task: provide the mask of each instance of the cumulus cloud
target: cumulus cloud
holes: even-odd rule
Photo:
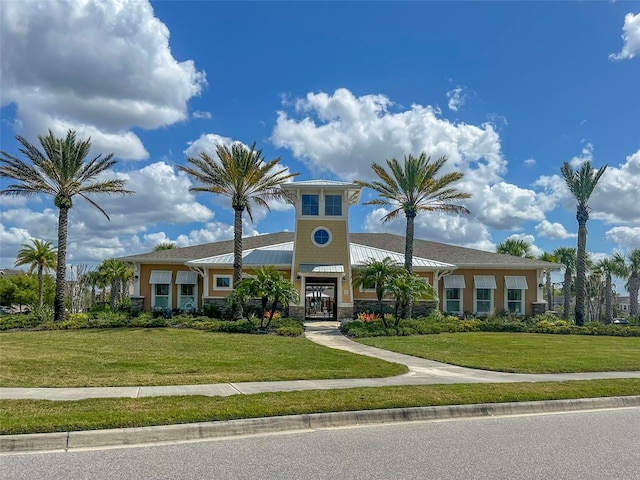
[[[607,242],[613,243],[623,248],[640,248],[640,227],[617,226],[609,230],[605,233],[605,238]]]
[[[638,193],[640,189],[640,149],[638,151],[626,157],[626,161],[618,166],[608,166],[591,197],[589,203],[592,210],[590,215],[592,219],[602,220],[607,223],[640,223],[640,202],[638,202]],[[559,174],[550,176],[541,176],[533,185],[541,188],[551,202],[559,202],[566,209],[575,210],[575,200],[567,188],[563,179]],[[593,167],[598,168],[599,164]]]
[[[623,28],[623,32],[621,36],[623,40],[623,45],[622,50],[618,53],[609,55],[610,59],[615,60],[632,59],[636,54],[640,53],[640,13],[634,15],[633,13],[628,13],[625,17]]]
[[[416,238],[432,241],[451,244],[488,251],[495,251],[495,245],[492,241],[488,228],[480,223],[464,216],[439,214],[421,214],[416,217],[414,226]],[[392,221],[382,224],[382,218],[390,211],[383,208],[377,208],[367,214],[363,228],[365,232],[385,232],[405,236],[406,219],[401,215]]]
[[[315,176],[329,175],[348,180],[374,178],[370,167],[372,162],[392,158],[402,159],[405,154],[418,154],[426,152],[435,158],[446,155],[449,159],[446,169],[473,173],[488,181],[499,181],[506,170],[506,161],[502,155],[499,136],[492,124],[488,123],[479,126],[462,123],[453,123],[440,117],[439,110],[433,107],[415,104],[406,110],[401,110],[386,96],[373,94],[357,97],[347,89],[341,87],[332,94],[322,93],[308,93],[305,98],[283,104],[286,109],[292,102],[295,106],[293,112],[280,111],[271,139],[275,146],[289,149],[295,157],[306,163]]]
[[[448,108],[454,112],[458,112],[460,108],[464,106],[466,102],[467,96],[465,92],[465,87],[458,86],[450,91],[446,93],[448,100]]]
[[[535,228],[536,233],[541,236],[553,239],[562,239],[573,238],[577,237],[577,234],[567,232],[565,228],[562,224],[555,222],[550,222],[546,220],[542,220]]]
[[[148,154],[139,138],[130,130],[134,127],[153,129],[187,119],[187,101],[198,94],[206,84],[205,73],[198,71],[191,60],[179,62],[172,56],[169,46],[169,30],[155,15],[148,1],[130,0],[61,0],[55,1],[4,2],[0,14],[0,41],[11,48],[3,48],[1,106],[15,103],[19,133],[29,138],[45,133],[50,127],[57,135],[72,127],[83,137],[91,136],[94,149],[113,152],[120,158],[134,160],[147,158]]]

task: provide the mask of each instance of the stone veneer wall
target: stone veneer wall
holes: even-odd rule
[[[543,301],[544,302],[533,302],[532,305],[532,311],[533,315],[535,315],[544,314],[547,310],[547,303]]]
[[[358,313],[364,312],[379,313],[379,304],[377,300],[355,300],[354,303],[353,313],[352,317],[355,318]],[[427,315],[436,309],[437,304],[433,301],[421,301],[414,304],[412,310],[412,318],[415,318]],[[383,303],[383,312],[393,314],[395,310],[394,302],[385,300]]]
[[[131,306],[130,308],[132,312],[133,311],[139,312],[143,310],[144,306],[144,296],[130,296]]]

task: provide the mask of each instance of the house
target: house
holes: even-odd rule
[[[617,311],[614,310],[614,314],[622,316],[628,316],[630,311],[630,296],[615,296],[613,299],[614,309],[617,309]]]
[[[295,230],[243,238],[243,272],[250,273],[261,266],[270,265],[283,272],[284,277],[291,280],[300,293],[300,303],[289,307],[290,315],[308,319],[317,318],[339,319],[352,317],[355,312],[374,307],[376,298],[374,290],[352,286],[352,270],[370,259],[390,258],[404,264],[405,237],[385,233],[352,233],[348,231],[348,209],[360,201],[361,187],[351,183],[322,180],[289,182],[283,186],[295,208]],[[557,264],[416,239],[414,245],[413,271],[427,280],[438,291],[439,299],[434,306],[446,312],[461,315],[466,312],[486,315],[500,308],[520,314],[540,313],[546,310],[542,286],[545,270],[561,268]],[[134,278],[132,306],[146,310],[158,308],[184,309],[200,308],[207,304],[222,303],[233,287],[233,240],[147,253],[119,258],[133,264]],[[416,305],[417,313],[431,305]]]

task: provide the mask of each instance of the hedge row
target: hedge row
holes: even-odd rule
[[[413,320],[401,320],[397,327],[391,325],[387,327],[379,320],[365,322],[357,320],[345,323],[341,326],[341,330],[345,335],[355,338],[382,336],[399,336],[465,332],[513,332],[555,334],[596,335],[634,337],[640,337],[640,327],[623,325],[609,325],[601,323],[588,323],[583,326],[578,326],[565,320],[560,320],[553,316],[545,315],[520,319],[515,317],[479,319],[475,318],[465,319],[436,313],[426,317]]]
[[[40,321],[36,315],[9,315],[0,317],[0,331],[13,330],[73,330],[93,328],[154,328],[161,327],[184,328],[232,333],[266,333],[256,325],[246,320],[232,321],[213,319],[206,316],[196,316],[185,314],[173,316],[168,318],[147,313],[132,317],[125,313],[115,312],[99,312],[95,314],[81,313],[68,314],[66,319],[62,322]],[[291,318],[279,318],[273,320],[268,333],[285,336],[301,336],[304,332],[304,327],[301,321]]]

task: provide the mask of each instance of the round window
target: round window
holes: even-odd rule
[[[329,230],[323,227],[319,227],[314,230],[312,234],[312,240],[315,245],[323,247],[329,244],[331,240],[331,234]]]

